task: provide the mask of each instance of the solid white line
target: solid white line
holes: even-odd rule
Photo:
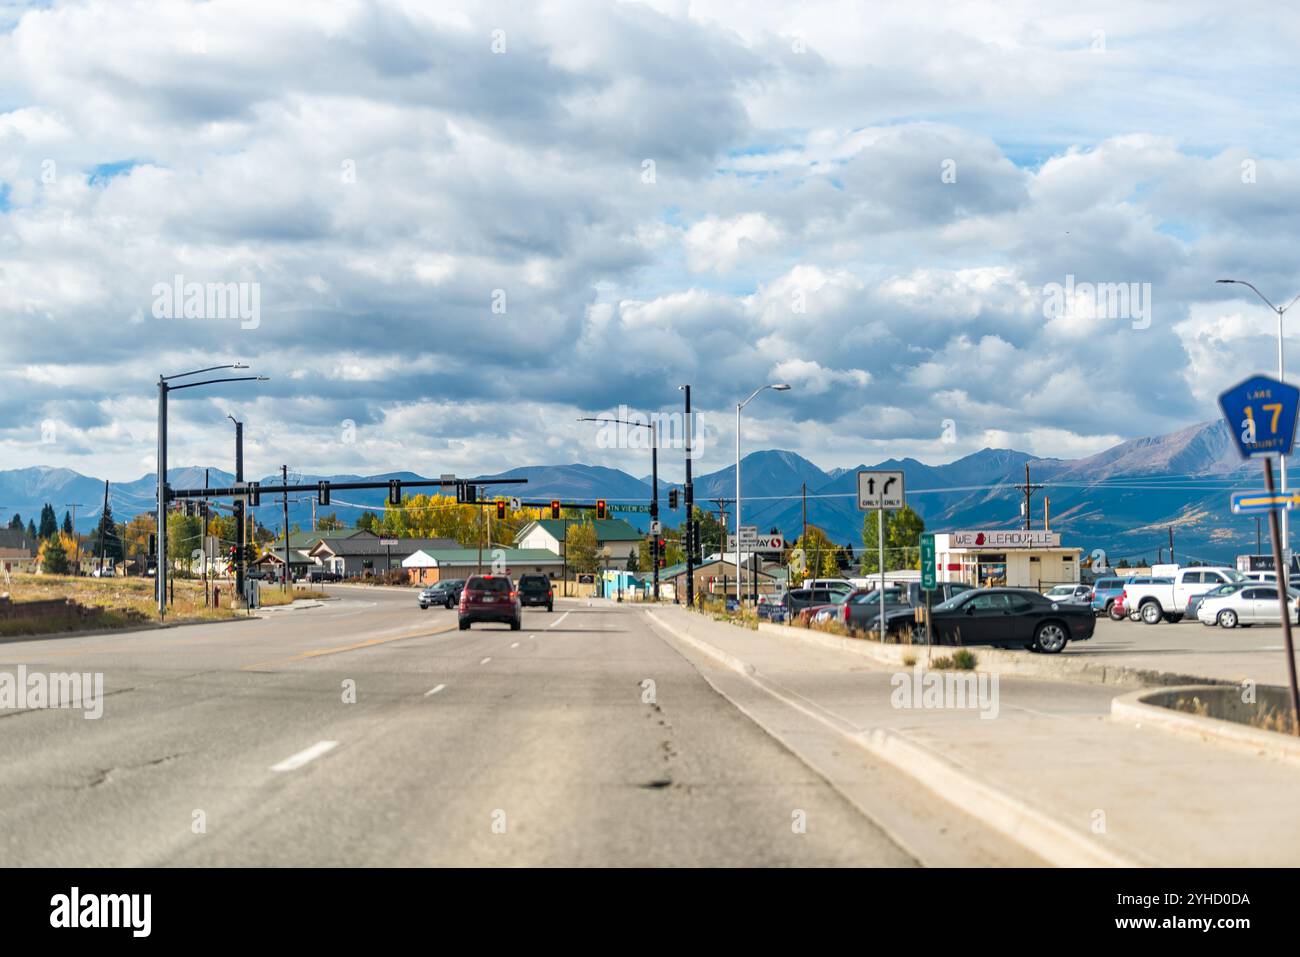
[[[440,692],[446,687],[445,684],[440,684],[425,693],[425,697],[431,696]]]
[[[269,770],[277,772],[291,771],[301,767],[318,757],[328,752],[337,746],[338,741],[320,741],[314,745],[272,766]]]
[[[566,611],[566,612],[548,626],[548,628],[554,628],[560,624],[568,617],[571,612]]]
[[[490,656],[488,657],[484,657],[480,662],[481,665],[485,664],[491,661],[491,657]]]

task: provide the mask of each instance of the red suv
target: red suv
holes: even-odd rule
[[[473,622],[489,622],[508,623],[512,630],[520,630],[522,625],[522,609],[518,592],[509,576],[484,575],[469,577],[461,593],[458,612],[459,630],[468,630]]]

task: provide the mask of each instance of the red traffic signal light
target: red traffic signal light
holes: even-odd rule
[[[607,516],[607,505],[606,500],[602,499],[596,501],[596,515],[597,519],[604,520]]]
[[[557,500],[551,500],[551,515],[552,519],[560,519],[560,502]]]
[[[502,521],[506,516],[506,502],[498,500],[497,505],[497,518]]]

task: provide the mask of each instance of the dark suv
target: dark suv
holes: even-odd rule
[[[461,591],[464,585],[464,580],[450,579],[437,582],[424,589],[419,596],[419,605],[421,609],[426,609],[433,605],[441,605],[450,610],[459,600]]]
[[[522,609],[518,592],[509,576],[483,575],[469,578],[461,593],[458,616],[460,630],[468,630],[474,622],[508,623],[512,630],[520,630],[522,623]]]
[[[551,581],[546,575],[522,575],[518,583],[519,598],[521,606],[545,606],[548,612],[552,612],[554,599],[553,588]]]

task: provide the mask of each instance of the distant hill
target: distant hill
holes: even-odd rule
[[[1255,521],[1228,511],[1228,492],[1258,485],[1257,467],[1240,462],[1222,421],[1198,424],[1165,436],[1133,439],[1079,460],[1043,459],[1016,450],[987,448],[942,465],[928,465],[909,458],[825,470],[793,452],[781,450],[752,451],[742,459],[743,521],[764,530],[776,527],[792,540],[802,530],[803,488],[807,488],[807,519],[841,543],[861,544],[862,513],[856,507],[856,473],[863,468],[903,470],[910,502],[932,531],[1020,526],[1021,484],[1028,464],[1033,482],[1047,486],[1032,498],[1034,526],[1041,527],[1044,505],[1050,500],[1051,524],[1070,545],[1106,549],[1111,560],[1150,558],[1168,546],[1168,528],[1174,527],[1177,558],[1226,561],[1255,547]],[[535,499],[608,500],[612,505],[648,502],[651,482],[602,465],[575,464],[523,466],[490,477],[528,478],[528,485],[500,492]],[[52,502],[61,519],[67,503],[79,502],[77,527],[86,532],[98,521],[103,481],[65,469],[35,467],[0,472],[0,502],[7,504],[1,522],[17,511],[26,519],[38,516],[42,503]],[[113,513],[121,520],[152,509],[156,479],[148,476],[111,486]],[[696,504],[714,511],[713,498],[735,498],[734,466],[695,476]],[[336,492],[328,509],[351,524],[362,508],[382,509],[386,490]],[[168,472],[172,487],[202,487],[202,467],[179,467]],[[304,493],[290,505],[290,521],[307,529],[311,520],[311,497]],[[683,519],[683,509],[667,510],[667,492],[675,486],[661,480],[660,499],[663,521],[671,528]],[[280,523],[280,503],[264,500],[259,520],[274,528]],[[362,480],[359,475],[298,475],[299,482]],[[233,483],[229,471],[210,469],[212,485]],[[630,522],[644,530],[649,517],[642,513],[625,513]],[[421,478],[413,473],[384,473],[370,479]],[[279,481],[278,474],[260,477],[265,485]]]

